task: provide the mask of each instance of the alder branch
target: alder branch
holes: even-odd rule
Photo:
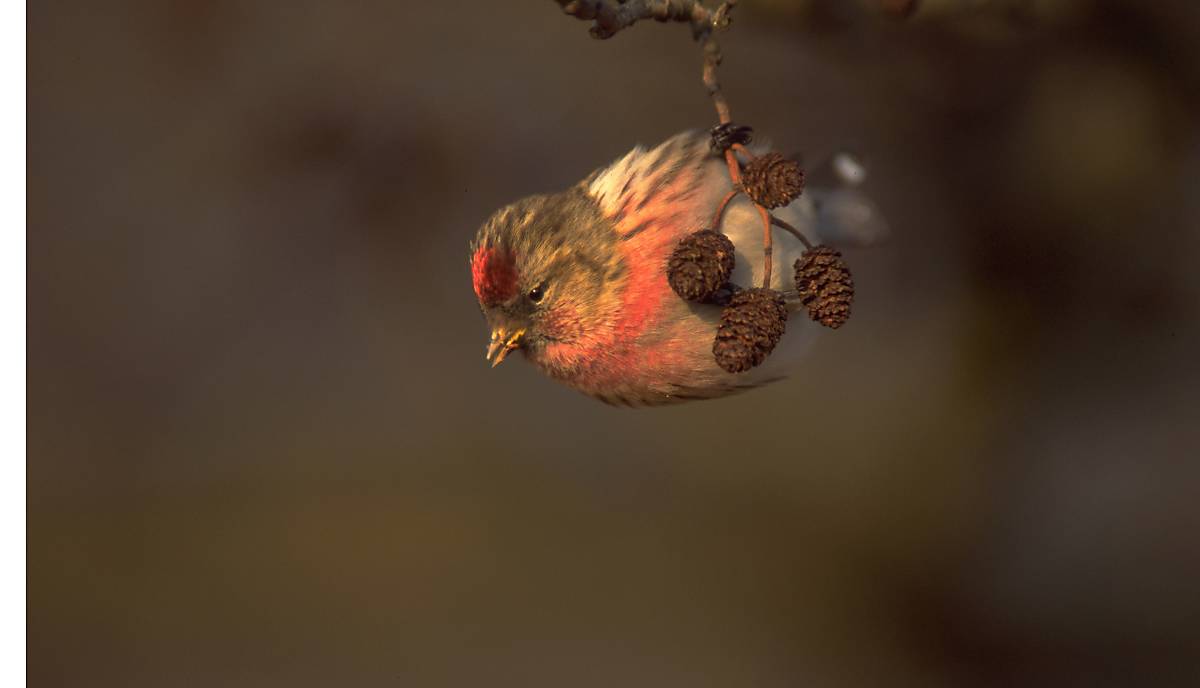
[[[727,26],[729,9],[737,0],[727,1],[715,10],[708,9],[698,0],[556,0],[565,13],[583,20],[592,20],[591,35],[598,39],[606,39],[642,20],[651,19],[661,22],[671,21],[689,23],[697,40],[717,29]]]
[[[739,0],[725,0],[715,9],[708,8],[699,0],[556,0],[565,13],[579,19],[594,21],[589,33],[596,39],[608,39],[641,20],[652,19],[661,22],[682,22],[691,25],[694,40],[701,42],[704,60],[702,80],[712,100],[721,124],[730,123],[730,111],[716,77],[716,71],[722,60],[721,50],[714,36],[715,31],[729,27],[730,13]],[[733,156],[726,156],[736,183]]]
[[[787,231],[800,241],[807,249],[813,249],[813,244],[797,228],[783,220],[772,214],[769,219],[771,223]]]

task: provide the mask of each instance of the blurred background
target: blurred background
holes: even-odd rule
[[[28,5],[28,678],[36,686],[476,686],[1178,686],[1200,681],[1200,77],[1200,2],[1173,0],[743,0],[724,39],[723,82],[736,119],[814,164],[842,148],[858,152],[871,168],[867,187],[892,224],[890,244],[847,253],[859,290],[850,326],[824,337],[795,379],[733,398],[639,412],[606,407],[549,380],[519,359],[490,371],[482,357],[487,333],[467,278],[466,243],[493,209],[526,194],[563,188],[630,149],[715,120],[687,28],[648,22],[601,42],[552,2],[64,0]]]

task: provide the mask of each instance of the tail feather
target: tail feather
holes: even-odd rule
[[[814,211],[816,222],[815,230],[822,243],[835,246],[864,247],[882,243],[890,233],[889,227],[875,203],[859,189],[850,187],[829,189],[814,189],[806,194]]]

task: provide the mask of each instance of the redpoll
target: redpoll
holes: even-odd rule
[[[783,378],[794,368],[810,337],[822,328],[804,316],[790,269],[806,247],[790,233],[773,227],[772,289],[788,297],[786,311],[801,314],[778,326],[780,337],[763,364],[743,372],[730,372],[714,358],[714,342],[722,317],[722,305],[681,299],[668,281],[667,264],[683,239],[713,225],[715,207],[732,187],[724,159],[710,149],[710,136],[685,132],[648,151],[640,147],[564,192],[527,197],[500,210],[484,223],[472,244],[469,259],[475,293],[492,332],[486,356],[495,366],[517,349],[545,374],[610,404],[653,405],[721,396]],[[774,212],[806,235],[812,243],[835,243],[848,237],[867,244],[884,230],[871,204],[853,188],[838,192],[857,195],[861,212],[828,217],[813,200],[825,192],[813,190]],[[719,228],[737,249],[730,283],[747,287],[762,287],[762,218],[749,200],[741,195],[726,209]],[[842,227],[848,217],[854,219],[856,227]]]

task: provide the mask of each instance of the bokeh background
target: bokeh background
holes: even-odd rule
[[[482,358],[486,333],[467,279],[466,243],[489,212],[521,195],[562,188],[629,149],[714,120],[686,27],[645,23],[602,43],[552,2],[63,0],[28,5],[28,677],[32,686],[1043,686],[1197,685],[1200,655],[1200,4],[1189,0],[926,0],[904,19],[867,0],[743,1],[724,40],[723,81],[736,118],[815,165],[840,149],[856,151],[871,167],[867,187],[892,224],[890,244],[847,252],[860,290],[850,326],[825,336],[795,379],[730,399],[641,412],[609,408],[543,378],[519,359],[490,371]]]

